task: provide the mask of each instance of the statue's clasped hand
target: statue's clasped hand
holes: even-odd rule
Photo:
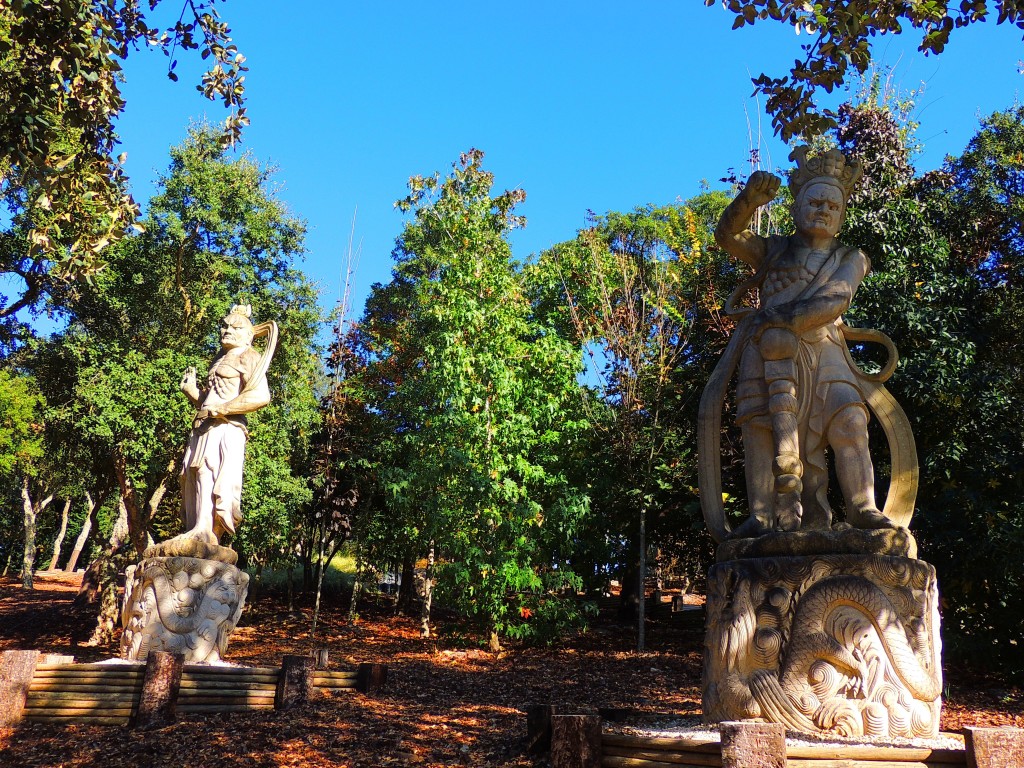
[[[227,414],[214,407],[212,408],[202,408],[197,414],[197,419],[201,420],[210,419],[226,419]]]

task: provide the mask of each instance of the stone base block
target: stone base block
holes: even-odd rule
[[[890,556],[837,554],[800,557],[755,558],[718,563],[709,570],[702,703],[707,722],[760,718],[795,731],[849,736],[930,737],[938,736],[942,688],[937,585],[934,568],[923,561]]]
[[[144,661],[151,650],[184,655],[184,663],[215,663],[221,660],[226,650],[230,634],[235,627],[243,609],[249,581],[248,574],[225,562],[187,557],[157,557],[144,559],[141,563],[126,570],[125,600],[122,609],[121,657],[127,659]]]

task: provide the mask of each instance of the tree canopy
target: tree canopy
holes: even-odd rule
[[[198,87],[208,99],[220,99],[231,112],[225,124],[224,139],[232,142],[247,122],[244,105],[244,58],[231,42],[230,30],[218,16],[215,0],[185,4],[178,22],[166,29],[150,27],[142,6],[133,0],[17,0],[0,5],[0,100],[6,105],[0,117],[0,195],[16,216],[0,253],[0,270],[19,276],[25,283],[24,295],[0,307],[0,316],[6,316],[35,301],[45,291],[48,277],[69,278],[92,275],[103,265],[103,250],[134,227],[139,210],[127,189],[116,147],[115,121],[126,105],[120,91],[121,65],[132,50],[144,47],[159,48],[170,58],[168,76],[176,80],[177,51],[199,50],[212,63]],[[159,2],[148,3],[151,14]]]
[[[867,73],[872,63],[871,46],[874,38],[890,34],[902,34],[908,26],[920,34],[919,51],[932,54],[941,54],[954,30],[995,18],[998,24],[1008,23],[1024,30],[1024,5],[1017,0],[963,0],[958,3],[947,0],[901,0],[894,2],[879,0],[817,0],[813,2],[798,2],[794,0],[722,0],[723,7],[735,16],[733,29],[770,20],[791,27],[799,34],[805,32],[809,41],[801,46],[804,56],[795,60],[789,74],[777,78],[763,73],[753,80],[756,92],[766,96],[766,110],[771,116],[774,129],[786,142],[798,136],[812,137],[836,128],[839,124],[834,110],[817,108],[816,98],[820,88],[828,94],[848,80],[851,66],[859,76]],[[717,0],[704,0],[707,6],[717,5]]]

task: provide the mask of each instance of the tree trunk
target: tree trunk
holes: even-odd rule
[[[24,550],[22,568],[22,586],[26,589],[34,589],[33,572],[36,553],[36,517],[35,510],[30,497],[28,476],[23,478],[21,493],[23,505],[24,529]]]
[[[79,592],[75,600],[76,604],[94,604],[100,601],[104,583],[104,574],[107,562],[122,546],[127,539],[128,533],[127,511],[122,499],[118,501],[119,515],[115,522],[106,546],[97,559],[91,563],[86,570]]]
[[[314,610],[312,619],[310,635],[310,643],[314,640],[320,612],[323,585],[325,574],[329,564],[333,559],[341,545],[332,540],[322,545],[326,548],[321,550],[318,556],[318,568]]]
[[[312,551],[303,554],[301,558],[302,566],[302,582],[301,591],[304,596],[312,587],[314,578],[314,559]]]
[[[129,538],[140,559],[151,541],[148,531],[150,521],[166,492],[169,483],[177,464],[176,458],[170,460],[160,481],[154,489],[147,502],[143,504],[127,470],[127,462],[120,452],[115,450],[114,470],[121,493],[122,504],[126,512],[127,530]]]
[[[431,541],[429,547],[423,586],[423,601],[421,611],[421,637],[425,639],[429,638],[431,634],[430,622],[433,592],[433,584],[435,553],[435,546],[433,541]]]
[[[398,599],[396,603],[397,612],[402,615],[411,615],[413,608],[416,594],[415,585],[415,553],[406,551],[402,559]]]
[[[630,541],[620,575],[620,602],[618,611],[619,619],[624,621],[629,620],[635,620],[637,613],[638,579],[638,551],[634,548],[635,542]]]
[[[71,498],[66,498],[61,517],[61,525],[53,546],[53,551],[52,558],[49,565],[48,570],[52,571],[58,569],[58,563],[60,552],[67,529],[71,504]]]
[[[95,503],[89,491],[85,495],[87,503],[88,512],[81,531],[78,536],[74,547],[66,565],[65,570],[72,573],[76,569],[78,560],[83,550],[90,534],[95,525],[99,507],[101,506],[102,496],[99,497]]]
[[[38,514],[44,510],[52,500],[53,495],[49,494],[41,502],[33,503],[31,499],[29,478],[24,476],[21,491],[24,519],[24,549],[22,571],[22,586],[26,589],[34,589],[33,576],[36,554],[36,535]]]
[[[95,629],[85,645],[93,647],[107,645],[113,641],[115,630],[119,623],[118,575],[128,560],[128,547],[123,545],[116,549],[107,552],[97,560],[100,608]]]
[[[10,571],[10,568],[14,558],[16,550],[12,548],[9,553],[9,555],[2,573],[1,576],[6,578]]]
[[[664,576],[662,562],[662,553],[660,547],[655,549],[654,558],[654,574],[655,586],[654,593],[652,597],[652,601],[655,607],[659,606],[663,597],[664,585]]]
[[[294,570],[290,563],[287,572],[287,578],[286,582],[287,586],[287,611],[290,613],[294,611]]]
[[[642,653],[645,649],[645,625],[646,601],[645,597],[646,557],[646,510],[641,508],[639,526],[639,540],[638,591],[637,595],[638,621],[637,650]]]
[[[119,516],[114,526],[107,546],[102,554],[87,570],[78,599],[85,595],[89,602],[99,601],[100,606],[96,628],[86,645],[92,646],[106,645],[112,641],[119,618],[119,610],[117,590],[117,576],[128,562],[129,514],[123,496],[119,501]]]
[[[362,554],[359,540],[357,538],[355,549],[355,574],[353,584],[353,589],[348,614],[348,620],[350,624],[355,623],[358,617],[358,613],[357,609],[359,596],[362,589],[362,575],[363,565]]]

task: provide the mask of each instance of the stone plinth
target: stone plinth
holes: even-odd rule
[[[930,737],[938,736],[941,686],[938,593],[934,567],[920,560],[882,555],[826,554],[805,556],[748,558],[718,563],[709,570],[703,694],[705,720],[714,722],[761,718],[795,731],[849,736]]]
[[[228,562],[191,557],[151,557],[126,570],[125,600],[122,611],[121,657],[126,659],[144,660],[151,650],[184,655],[184,663],[217,663],[225,653],[229,637],[242,613],[250,576]]]

